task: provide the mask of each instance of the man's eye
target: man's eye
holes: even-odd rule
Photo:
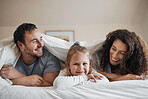
[[[38,40],[34,40],[33,43],[36,43],[37,41]]]

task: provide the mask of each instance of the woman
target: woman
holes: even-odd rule
[[[99,72],[103,74],[111,80],[109,81],[126,80],[143,80],[142,74],[145,74],[146,76],[146,72],[148,64],[148,59],[147,61],[148,53],[147,55],[148,51],[147,48],[145,44],[141,39],[141,38],[134,33],[124,29],[120,29],[112,32],[108,34],[106,39],[103,43],[102,48],[100,48],[95,52],[93,56],[94,60],[94,66],[97,70]]]

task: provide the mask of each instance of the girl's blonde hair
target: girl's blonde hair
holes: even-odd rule
[[[78,42],[75,42],[77,43],[73,43],[75,44],[71,46],[67,54],[66,63],[67,63],[66,67],[67,69],[70,64],[71,59],[74,54],[78,52],[84,53],[88,53],[89,61],[90,59],[90,64],[89,73],[93,72],[92,71],[91,60],[92,62],[91,57],[87,48],[83,46],[80,46]]]

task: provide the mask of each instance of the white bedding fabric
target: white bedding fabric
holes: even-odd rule
[[[141,81],[135,80],[125,81],[109,82],[95,83],[80,85],[77,86],[64,89],[61,90],[55,89],[52,87],[30,87],[11,85],[10,80],[6,80],[0,77],[0,99],[100,99],[105,99],[109,98],[116,99],[122,98],[135,99],[148,99],[148,80]],[[13,42],[12,38],[11,38],[0,41],[0,68],[5,64],[10,64],[14,66],[20,54],[17,48]],[[73,43],[74,42],[68,42],[66,41],[42,34],[45,45],[51,53],[52,53],[62,60],[65,61],[67,52],[69,48]],[[81,45],[83,45],[87,47],[90,51],[90,53],[92,53],[101,46],[102,39],[95,44],[90,45],[85,42],[81,42]]]
[[[16,86],[12,86],[8,85],[2,86],[0,83],[0,99],[148,99],[148,80],[142,81],[134,80],[136,81],[133,80],[129,81],[121,81],[106,83],[95,83],[80,85],[73,87],[60,90],[56,90],[52,88],[54,87],[32,87]]]
[[[88,78],[86,75],[76,76],[67,76],[68,72],[67,74],[67,68],[66,68],[62,70],[61,70],[58,76],[58,78],[57,76],[53,83],[53,87],[56,89],[64,89],[69,87],[76,86],[81,84],[85,84],[94,83],[94,80],[90,79],[89,81]],[[91,73],[101,75],[102,77],[100,81],[100,79],[96,79],[96,83],[109,82],[109,80],[103,75],[99,73],[95,70],[93,69]]]

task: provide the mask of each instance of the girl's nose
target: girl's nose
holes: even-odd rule
[[[84,69],[84,68],[83,64],[80,64],[79,68],[80,70]]]

